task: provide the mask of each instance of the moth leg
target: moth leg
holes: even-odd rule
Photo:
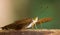
[[[34,29],[34,26],[32,26],[32,29]]]
[[[35,26],[35,25],[33,23],[32,28],[33,30]]]
[[[37,30],[37,25],[36,24],[34,25]]]

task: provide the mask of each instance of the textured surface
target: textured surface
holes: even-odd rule
[[[13,30],[7,31],[9,30],[0,30],[0,35],[60,35],[60,30],[56,30],[58,29],[54,30],[53,29],[51,30],[43,29],[37,30],[33,30],[29,29],[31,30],[19,30],[17,31]]]

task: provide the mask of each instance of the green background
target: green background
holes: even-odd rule
[[[60,26],[60,1],[58,0],[32,0],[34,1],[30,0],[33,1],[31,3],[31,7],[30,16],[32,17],[36,17],[37,15],[40,19],[43,18],[50,17],[54,19],[50,22],[44,23],[40,25],[36,26],[39,28],[43,28],[52,29],[57,29],[58,28],[59,30]]]
[[[13,5],[14,5],[14,14],[15,14],[15,18],[17,21],[18,19],[25,18],[25,17],[32,17],[33,18],[33,17],[36,17],[36,16],[39,17],[41,19],[42,18],[50,17],[54,19],[51,22],[44,23],[40,25],[37,25],[38,28],[46,28],[46,29],[60,29],[60,0],[15,0],[15,1],[13,1],[14,3]],[[22,1],[24,1],[23,3]],[[21,2],[22,2],[22,3]],[[27,3],[28,2],[28,3]]]

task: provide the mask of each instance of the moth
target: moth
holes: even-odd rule
[[[26,29],[32,27],[36,24],[40,24],[51,21],[53,19],[51,18],[46,18],[38,19],[38,17],[34,18],[36,19],[32,18],[27,18],[15,21],[15,22],[10,24],[0,28],[2,28],[2,30],[11,30],[9,29],[17,30]]]

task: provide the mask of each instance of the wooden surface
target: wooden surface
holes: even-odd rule
[[[60,35],[60,30],[58,29],[53,29],[49,30],[45,29],[36,30],[32,29],[34,30],[30,29],[26,30],[28,29],[24,30],[0,30],[0,35]]]

